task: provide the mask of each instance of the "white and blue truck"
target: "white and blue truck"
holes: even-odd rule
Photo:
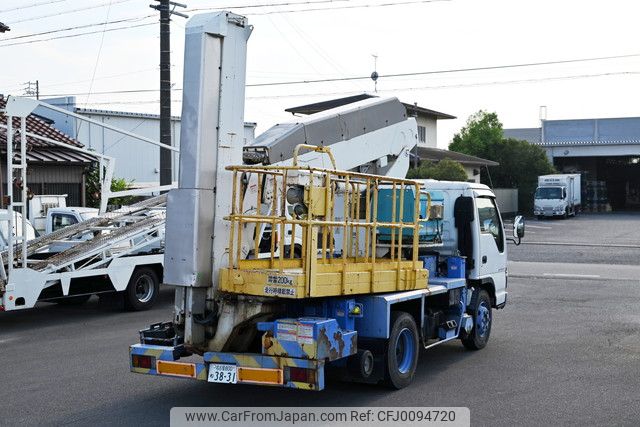
[[[243,147],[242,138],[246,55],[246,44],[252,29],[244,17],[227,12],[193,16],[186,26],[183,112],[179,188],[168,193],[164,283],[176,288],[173,319],[141,329],[139,342],[130,346],[130,371],[141,374],[187,378],[215,383],[253,384],[321,391],[325,386],[325,373],[331,370],[348,380],[370,383],[384,382],[394,388],[408,387],[414,377],[420,350],[456,340],[474,351],[486,346],[492,331],[493,310],[504,307],[507,301],[507,239],[493,193],[484,184],[404,180],[410,149],[416,145],[418,127],[395,98],[320,113],[315,119],[271,128],[258,147]],[[396,154],[370,158],[370,152],[384,133],[386,144],[400,147]],[[517,243],[524,234],[524,223],[519,216],[514,222],[513,238]],[[343,167],[356,159],[360,166]],[[271,237],[264,241],[267,226]],[[311,150],[302,156],[300,148]]]

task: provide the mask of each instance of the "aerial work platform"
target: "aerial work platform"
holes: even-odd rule
[[[231,222],[229,249],[229,268],[220,269],[220,290],[230,292],[251,295],[288,298],[321,297],[422,289],[427,287],[428,272],[418,258],[419,227],[429,219],[420,217],[420,198],[414,197],[410,206],[413,215],[406,215],[405,193],[409,190],[414,194],[420,194],[420,183],[416,181],[351,172],[296,165],[295,156],[293,166],[229,166],[234,176],[232,213],[226,218]],[[391,188],[391,215],[382,222],[379,218],[379,190]],[[378,246],[378,233],[380,229],[390,230],[390,240]],[[300,146],[296,149],[305,148],[329,154],[328,147]]]

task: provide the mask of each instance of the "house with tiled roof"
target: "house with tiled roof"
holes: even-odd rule
[[[30,192],[37,195],[44,194],[67,194],[67,204],[71,206],[84,206],[85,202],[84,193],[86,172],[92,162],[96,161],[94,157],[56,144],[52,141],[65,144],[71,147],[84,147],[81,143],[58,130],[45,118],[32,114],[26,118],[27,148],[27,185]],[[7,177],[6,170],[7,161],[6,157],[7,149],[7,116],[2,112],[6,103],[5,99],[0,94],[0,181],[0,200],[4,206],[4,194],[6,194]],[[16,117],[12,122],[14,134],[14,141],[18,141],[20,136],[20,119]],[[15,164],[20,161],[19,151],[14,160]],[[35,135],[48,139],[48,141],[30,136]]]

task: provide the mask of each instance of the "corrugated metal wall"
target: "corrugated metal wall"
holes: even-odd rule
[[[27,185],[30,191],[37,195],[54,195],[67,194],[67,206],[82,206],[83,199],[82,195],[83,171],[84,167],[73,165],[53,165],[49,166],[37,165],[29,165],[27,171]],[[6,194],[6,183],[3,182],[2,189],[3,195]],[[16,200],[19,200],[20,192],[15,190]],[[4,165],[6,162],[3,157],[0,161]],[[6,179],[3,167],[3,181]]]

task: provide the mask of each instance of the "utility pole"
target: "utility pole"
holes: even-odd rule
[[[188,19],[187,15],[175,11],[176,7],[186,8],[186,5],[167,0],[155,0],[159,5],[150,5],[150,7],[160,12],[160,142],[168,146],[172,145],[171,130],[171,82],[170,69],[171,65],[170,52],[170,27],[171,15],[174,14]],[[168,185],[172,184],[172,151],[160,147],[160,185]]]
[[[29,81],[24,83],[25,87],[24,91],[24,95],[26,96],[37,97],[35,98],[39,100],[39,80],[37,80],[34,82]]]

